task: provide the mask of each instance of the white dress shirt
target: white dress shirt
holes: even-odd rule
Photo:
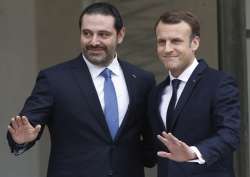
[[[188,80],[195,69],[197,67],[198,63],[197,59],[195,58],[192,64],[188,67],[176,78],[173,77],[169,71],[169,73],[170,79],[170,84],[166,86],[166,87],[163,92],[161,99],[161,102],[159,108],[160,114],[162,119],[165,126],[166,128],[166,120],[168,107],[171,99],[172,93],[172,83],[171,81],[174,79],[178,79],[181,81],[179,87],[177,91],[177,95],[176,104],[177,104],[180,97]],[[204,164],[205,162],[205,160],[203,159],[201,154],[199,150],[195,146],[191,146],[191,150],[197,155],[198,159],[189,161],[190,162],[196,162],[200,164]],[[190,131],[192,131],[191,129]]]
[[[128,108],[129,100],[129,96],[128,91],[123,72],[119,63],[116,55],[112,62],[109,66],[105,67],[95,65],[91,63],[83,56],[83,58],[85,61],[89,70],[93,82],[100,102],[102,109],[104,110],[105,105],[104,100],[104,84],[105,78],[99,74],[102,72],[106,67],[112,71],[112,77],[111,77],[113,84],[115,88],[117,99],[118,106],[119,122],[119,126],[120,126],[123,120]]]

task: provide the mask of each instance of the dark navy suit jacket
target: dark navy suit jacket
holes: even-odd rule
[[[81,55],[77,58],[42,71],[39,74],[35,86],[31,95],[27,100],[20,114],[27,116],[33,125],[41,124],[43,127],[47,125],[49,129],[51,141],[51,148],[48,171],[47,177],[104,177],[108,176],[119,177],[144,177],[144,166],[153,166],[152,147],[152,133],[149,128],[146,116],[146,110],[148,95],[155,83],[153,75],[127,63],[119,61],[124,74],[128,90],[130,100],[127,112],[115,138],[114,142],[111,136],[92,80],[86,64]],[[17,148],[14,143],[9,134],[8,135],[9,144],[13,151]],[[35,142],[35,141],[25,146],[26,150],[30,148]]]
[[[158,157],[158,177],[234,177],[233,166],[233,152],[239,144],[240,115],[239,98],[239,93],[236,85],[233,79],[225,73],[209,68],[203,60],[199,60],[199,64],[190,77],[180,97],[175,109],[174,120],[170,129],[174,136],[191,146],[195,146],[198,148],[206,162],[205,164],[201,165],[197,163],[185,162],[176,162]],[[154,133],[154,138],[158,134],[165,130],[165,128],[159,113],[159,106],[163,90],[169,83],[169,76],[167,79],[158,85],[153,91],[149,103],[149,110],[150,120]],[[166,150],[159,140],[155,139],[157,150]]]

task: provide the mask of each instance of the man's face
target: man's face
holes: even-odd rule
[[[191,65],[195,57],[195,51],[198,49],[199,45],[199,38],[198,36],[194,37],[191,39],[191,27],[185,22],[181,22],[177,24],[165,24],[161,22],[157,25],[156,29],[157,51],[158,56],[162,63],[164,64],[165,68],[169,70],[174,77],[178,77],[189,65]]]
[[[82,51],[87,60],[91,62],[93,64],[101,66],[106,66],[111,63],[116,53],[116,51],[117,45],[121,43],[124,37],[125,33],[125,29],[123,27],[118,33],[116,30],[114,26],[114,17],[109,15],[93,14],[85,14],[82,19],[81,34],[80,40]]]

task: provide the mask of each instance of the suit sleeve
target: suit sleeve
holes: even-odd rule
[[[144,166],[148,167],[152,167],[154,166],[156,162],[154,146],[153,139],[153,133],[149,122],[149,118],[147,116],[147,111],[145,111],[145,116],[146,116],[144,120],[145,120],[143,126],[143,156]],[[153,75],[152,75],[149,80],[150,82],[147,93],[147,99],[148,101],[149,95],[155,85],[155,79]],[[146,106],[147,104],[149,102],[145,101]]]
[[[240,133],[240,112],[239,93],[238,89],[233,79],[228,76],[224,76],[221,80],[216,90],[214,98],[212,104],[211,117],[213,124],[213,132],[212,136],[208,138],[196,145],[208,165],[212,164],[222,157],[228,154],[233,152],[239,145]]]
[[[35,126],[39,123],[42,127],[42,128],[36,140],[32,142],[23,144],[21,145],[16,144],[12,138],[9,132],[7,134],[7,139],[12,153],[16,154],[14,155],[19,155],[33,146],[37,140],[39,140],[43,131],[45,125],[48,121],[52,111],[53,103],[53,98],[51,93],[51,89],[49,83],[48,78],[44,72],[40,72],[37,78],[35,86],[32,92],[31,96],[29,96],[25,103],[23,108],[19,115],[22,116],[26,116],[32,125]]]

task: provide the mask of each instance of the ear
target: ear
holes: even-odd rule
[[[118,44],[121,44],[125,36],[125,27],[121,27],[123,28],[118,32],[117,36],[118,38]]]
[[[200,37],[199,36],[195,36],[192,40],[191,43],[191,47],[193,52],[194,52],[198,49],[200,41]]]

